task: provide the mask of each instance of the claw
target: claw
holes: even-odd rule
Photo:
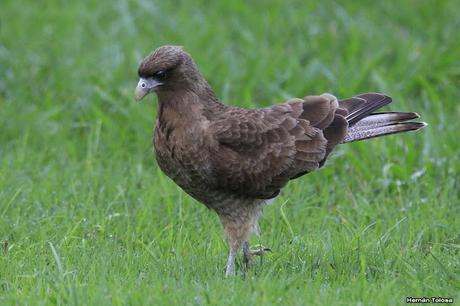
[[[250,254],[254,256],[263,256],[266,252],[270,252],[272,251],[271,248],[267,247],[260,246],[262,247],[255,249],[250,249]]]
[[[250,268],[252,259],[252,256],[262,256],[267,252],[271,252],[271,248],[262,246],[263,245],[256,245],[256,247],[252,249],[249,248],[249,245],[246,241],[243,246],[243,260],[246,272],[249,268]]]
[[[257,256],[263,256],[265,253],[273,251],[272,250],[271,248],[263,247],[262,247],[258,249],[251,249],[249,252],[249,254]]]

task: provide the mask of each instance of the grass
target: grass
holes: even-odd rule
[[[0,304],[23,305],[121,305],[174,304],[179,305],[234,304],[283,305],[295,304],[342,305],[399,304],[407,297],[435,296],[460,298],[460,162],[458,136],[460,128],[460,44],[458,37],[460,3],[456,1],[330,1],[314,2],[255,1],[249,5],[242,1],[164,1],[160,2],[116,0],[108,3],[89,1],[3,2],[0,19]],[[165,43],[185,45],[217,93],[226,103],[248,107],[268,106],[291,97],[331,92],[342,98],[366,91],[383,91],[393,96],[395,102],[387,109],[419,112],[430,126],[417,134],[400,135],[339,147],[326,168],[290,183],[274,204],[267,206],[261,224],[262,236],[251,241],[272,247],[273,252],[256,262],[252,272],[225,280],[223,273],[228,249],[217,216],[179,190],[157,167],[152,154],[151,139],[156,103],[152,97],[142,104],[133,103],[133,90],[137,82],[136,70],[141,59],[154,48]]]

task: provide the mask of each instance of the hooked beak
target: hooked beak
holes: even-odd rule
[[[140,78],[134,93],[136,101],[140,101],[141,100],[152,91],[153,91],[159,86],[163,84],[152,78]]]

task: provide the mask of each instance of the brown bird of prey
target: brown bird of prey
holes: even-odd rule
[[[268,249],[251,250],[247,240],[252,232],[258,232],[258,218],[267,199],[275,198],[289,181],[314,171],[322,167],[331,151],[339,144],[397,133],[421,129],[426,123],[407,121],[420,117],[415,112],[373,112],[393,101],[389,96],[377,93],[364,93],[348,99],[340,100],[328,93],[291,99],[281,104],[259,109],[245,109],[226,105],[220,102],[211,87],[199,71],[191,56],[180,47],[167,45],[157,48],[145,58],[138,68],[139,81],[135,91],[136,100],[140,100],[153,91],[157,94],[159,104],[153,142],[158,164],[162,171],[191,196],[216,212],[220,219],[231,247],[226,268],[226,276],[235,272],[235,257],[241,247],[243,251],[243,262],[248,265],[252,255],[259,255]]]

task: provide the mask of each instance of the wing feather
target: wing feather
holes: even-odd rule
[[[213,122],[210,128],[213,132],[217,143],[212,154],[212,166],[216,182],[221,189],[263,199],[271,198],[277,195],[282,187],[291,179],[315,170],[320,166],[328,151],[328,141],[322,131],[334,123],[338,126],[339,119],[335,119],[335,112],[338,107],[337,99],[328,93],[320,96],[309,96],[302,99],[294,99],[268,108],[252,110],[233,108]],[[346,127],[338,127],[345,130],[346,135]]]

